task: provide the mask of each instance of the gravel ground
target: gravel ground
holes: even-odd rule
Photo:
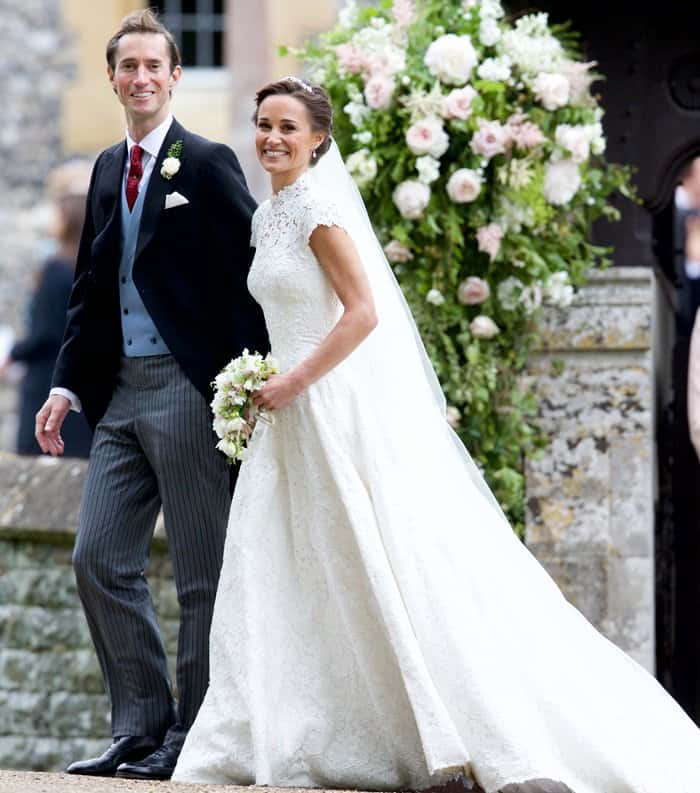
[[[244,791],[248,793],[301,793],[303,791],[287,788],[283,789],[208,785],[177,784],[166,782],[152,782],[89,777],[83,776],[34,772],[0,771],[0,793],[184,793],[240,793]]]

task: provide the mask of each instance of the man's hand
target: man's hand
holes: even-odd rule
[[[55,457],[61,455],[64,450],[64,443],[60,433],[62,425],[71,407],[70,400],[63,396],[56,394],[50,396],[36,415],[35,428],[35,437],[43,452]]]
[[[686,240],[685,251],[686,259],[691,260],[696,262],[700,262],[700,217],[690,216],[686,220]]]

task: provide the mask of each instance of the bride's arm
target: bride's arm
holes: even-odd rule
[[[312,354],[287,373],[272,377],[254,397],[256,404],[267,409],[278,409],[290,403],[297,395],[340,363],[364,340],[378,324],[370,286],[354,245],[349,235],[337,226],[318,226],[312,233],[309,244],[344,307],[341,318],[328,335]]]

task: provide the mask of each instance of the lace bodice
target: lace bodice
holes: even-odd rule
[[[329,281],[309,245],[310,236],[318,225],[344,225],[339,210],[331,203],[316,194],[305,173],[292,184],[282,189],[259,206],[253,217],[251,243],[256,249],[248,280],[248,286],[252,295],[262,306],[271,342],[272,352],[285,370],[299,362],[319,345],[338,320],[342,306]]]

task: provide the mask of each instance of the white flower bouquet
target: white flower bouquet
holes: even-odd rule
[[[263,356],[259,353],[251,353],[245,348],[242,354],[228,363],[216,377],[212,385],[216,391],[211,406],[214,414],[213,429],[219,439],[216,448],[227,456],[229,463],[245,458],[248,443],[256,423],[261,420],[271,424],[275,421],[271,414],[257,408],[251,399],[251,395],[260,388],[271,375],[279,373],[278,362],[269,354]]]

